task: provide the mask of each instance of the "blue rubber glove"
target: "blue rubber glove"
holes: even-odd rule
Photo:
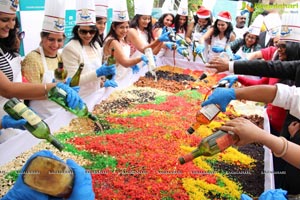
[[[118,87],[118,84],[114,81],[116,80],[110,79],[112,80],[106,80],[104,83],[104,87],[107,87],[105,88],[110,87],[114,87],[112,88]]]
[[[165,45],[168,49],[173,50],[177,48],[177,44],[173,42],[165,42]]]
[[[160,36],[158,38],[159,41],[162,42],[166,42],[170,41],[170,40],[169,36],[171,32],[168,31],[166,27],[165,26],[162,30],[162,32]]]
[[[95,195],[93,191],[92,183],[92,179],[90,173],[86,172],[84,168],[80,166],[74,161],[70,159],[69,158],[66,162],[66,163],[73,171],[75,176],[72,193],[68,200],[93,200],[95,199]]]
[[[232,88],[216,88],[213,92],[208,98],[208,99],[201,104],[202,108],[203,107],[210,104],[216,104],[220,106],[222,112],[225,112],[226,110],[227,105],[229,104],[231,100],[235,100],[236,99],[235,90]]]
[[[190,45],[182,38],[176,40],[176,44],[179,46],[183,46],[187,47]]]
[[[70,108],[75,109],[78,105],[80,109],[83,108],[83,104],[84,104],[81,98],[76,91],[71,88],[65,84],[60,82],[56,84],[56,87],[60,88],[66,92],[67,94],[67,103]]]
[[[143,62],[143,66],[147,65],[149,61],[147,57],[145,56],[147,55],[142,54],[141,59]]]
[[[288,198],[286,197],[287,191],[280,189],[270,189],[272,190],[268,190],[264,192],[260,195],[259,200],[285,200]]]
[[[195,52],[198,54],[203,53],[205,49],[205,48],[204,44],[200,44],[196,47]]]
[[[236,60],[241,60],[242,57],[240,55],[234,54],[233,53],[233,58],[234,62]]]
[[[51,158],[61,161],[63,161],[61,159],[56,156],[51,152],[47,150],[43,150],[34,154],[30,157],[22,168],[21,172],[18,177],[17,180],[12,189],[10,189],[6,195],[1,199],[4,200],[48,200],[49,196],[43,193],[36,191],[32,189],[23,182],[22,174],[27,167],[31,160],[36,157],[39,156]]]
[[[134,66],[130,68],[132,68],[132,72],[133,74],[137,74],[139,72],[140,68],[139,69],[138,65],[134,65]]]
[[[28,122],[24,119],[16,120],[10,116],[8,115],[4,115],[2,119],[2,128],[13,128],[25,130],[24,125]]]
[[[226,80],[229,82],[229,87],[231,87],[237,80],[238,82],[238,76],[236,75],[231,75],[227,76],[221,79],[219,82]]]
[[[252,198],[246,194],[242,194],[240,200],[252,200]]]
[[[116,73],[116,68],[114,64],[109,66],[108,66],[105,64],[104,64],[96,70],[97,77],[111,75],[115,75]]]
[[[224,52],[224,48],[219,46],[213,46],[212,49],[213,52],[218,53]]]
[[[206,28],[204,29],[202,29],[201,33],[203,33],[203,34],[207,32],[208,29]]]
[[[177,48],[177,52],[181,55],[184,56],[188,56],[188,51],[186,47],[185,46],[181,46]]]
[[[80,89],[80,86],[75,86],[70,88],[72,88],[72,89],[78,93]],[[65,84],[68,84],[66,85],[70,86],[70,83],[72,78],[70,77],[68,77]]]

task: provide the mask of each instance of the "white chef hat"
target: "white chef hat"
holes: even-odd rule
[[[9,14],[16,14],[16,12],[18,8],[19,2],[19,0],[1,0],[0,3],[0,12],[6,13]]]
[[[180,15],[184,16],[188,16],[188,1],[186,0],[181,0],[181,1],[178,8],[177,14]]]
[[[76,25],[87,25],[87,26],[91,25],[95,25],[96,23],[95,8],[95,4],[94,0],[76,0]]]
[[[248,31],[249,33],[259,36],[262,27],[264,22],[264,17],[262,15],[258,15],[254,20],[250,26],[249,25]]]
[[[285,12],[283,12],[282,17],[282,24],[280,34],[280,40],[295,42],[300,42],[300,26],[299,28],[300,20],[300,6],[298,2],[294,3],[291,4],[294,6],[288,9],[285,9]]]
[[[95,7],[96,17],[107,17],[108,1],[109,0],[95,0]]]
[[[171,0],[165,0],[162,6],[161,11],[162,9],[162,14],[171,13],[173,14],[174,12],[174,2]]]
[[[113,22],[124,22],[129,21],[129,17],[128,13],[127,4],[126,0],[110,0],[109,2],[110,6],[113,10],[113,14],[112,19]]]
[[[134,0],[134,3],[135,15],[139,14],[140,15],[150,15],[152,14],[153,4],[154,0],[146,0],[148,1],[140,0]]]
[[[45,9],[44,14],[44,18],[43,22],[42,29],[43,32],[58,33],[63,33],[65,29],[65,0],[45,0],[45,4],[44,9]]]
[[[273,38],[280,35],[280,32],[282,21],[278,13],[270,13],[264,17],[264,23],[266,27],[268,33],[271,38]]]

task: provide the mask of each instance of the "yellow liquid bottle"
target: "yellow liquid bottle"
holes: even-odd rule
[[[63,63],[64,62],[60,61],[58,62],[58,66],[55,70],[54,73],[55,81],[58,82],[65,82],[66,79],[68,74],[67,70],[64,68]]]
[[[200,156],[211,156],[223,151],[234,144],[239,140],[238,136],[230,132],[226,132],[221,130],[218,130],[212,134],[202,139],[197,148],[190,153],[180,157],[178,159],[181,165],[182,164],[187,163]]]
[[[55,197],[64,198],[68,198],[72,192],[73,183],[74,177],[73,170],[67,165],[63,162],[48,157],[38,156],[32,159],[26,168],[22,176],[24,183],[30,187],[35,190]]]
[[[109,66],[115,64],[116,64],[116,59],[115,61],[114,53],[115,49],[113,47],[111,50],[111,55],[108,57],[107,62],[108,67]],[[111,80],[112,79],[112,75],[108,75],[104,77],[106,77],[106,79]]]

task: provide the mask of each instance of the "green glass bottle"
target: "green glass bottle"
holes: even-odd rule
[[[111,50],[111,55],[108,57],[107,62],[108,67],[109,66],[115,64],[116,64],[116,59],[115,61],[114,53],[115,49],[113,47]],[[106,77],[106,79],[111,80],[112,79],[112,75],[108,75],[104,77]]]
[[[193,58],[195,62],[196,55],[197,55],[196,51],[195,51],[197,46],[200,44],[199,41],[195,40],[193,42],[193,54],[194,58]],[[206,63],[206,61],[204,57],[203,53],[200,53],[198,54],[204,64]]]
[[[64,68],[63,63],[64,62],[60,61],[58,63],[58,67],[56,68],[54,72],[55,80],[57,82],[65,82],[66,79],[68,74],[67,70]]]
[[[231,132],[227,132],[220,130],[218,130],[212,134],[202,139],[197,148],[193,151],[192,152],[181,157],[179,157],[179,160],[180,164],[183,164],[193,160],[194,159],[200,156],[211,156],[223,151],[229,147],[234,144],[239,140],[238,136]]]
[[[181,52],[181,56],[182,55],[189,61],[190,61],[189,54],[189,53],[187,49],[188,48],[184,48]]]
[[[84,66],[84,63],[80,63],[80,64],[76,72],[72,78],[70,82],[70,87],[78,86],[80,81],[80,76]]]
[[[57,87],[53,87],[48,93],[48,99],[49,99],[54,102],[66,109],[68,111],[74,114],[79,117],[87,117],[92,120],[93,120],[96,125],[98,126],[101,131],[103,131],[103,128],[99,122],[98,118],[88,111],[86,104],[84,104],[82,108],[77,107],[74,109],[70,108],[67,104],[67,100],[66,102],[67,96],[67,92],[62,89]]]
[[[52,134],[51,136],[50,130],[47,124],[34,112],[18,99],[16,98],[12,98],[6,102],[3,107],[4,110],[13,118],[17,120],[24,118],[27,122],[24,126],[31,134],[37,138],[41,139],[45,139],[61,151],[64,147],[64,145],[59,142]]]
[[[197,54],[195,48],[196,50],[196,42],[194,39],[192,47],[193,63],[194,62],[196,61],[196,58]]]

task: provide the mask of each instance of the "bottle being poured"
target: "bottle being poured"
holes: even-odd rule
[[[202,107],[196,114],[196,122],[195,122],[187,129],[187,133],[189,134],[193,134],[200,126],[202,124],[209,124],[221,111],[219,105],[215,104],[209,104],[209,105]],[[226,80],[220,82],[216,85],[212,86],[212,90],[218,87],[229,87],[229,82]]]
[[[212,156],[218,153],[223,151],[234,144],[239,140],[238,136],[236,135],[232,132],[227,132],[220,130],[218,130],[212,134],[202,139],[197,148],[190,153],[183,156],[179,157],[178,161],[179,159],[180,164],[183,164],[193,160],[194,159],[200,156]]]
[[[17,120],[19,119],[23,119],[27,120],[27,122],[24,126],[33,136],[40,139],[44,139],[46,140],[54,146],[60,151],[64,150],[64,145],[51,134],[48,125],[34,112],[18,99],[16,98],[12,98],[6,102],[3,107],[4,110],[13,118]]]
[[[193,60],[195,63],[197,54],[201,59],[204,64],[206,64],[207,63],[202,52],[198,54],[196,52],[196,48],[199,44],[200,45],[199,41],[195,40],[193,42],[192,48],[193,56]]]
[[[68,111],[74,114],[79,117],[87,117],[92,120],[95,124],[101,131],[102,132],[104,131],[102,126],[100,123],[98,118],[90,112],[89,112],[87,107],[85,103],[82,108],[77,107],[74,109],[70,108],[67,104],[66,97],[67,99],[67,93],[63,90],[57,87],[53,87],[48,93],[48,98],[58,104],[64,108]],[[83,69],[84,65],[85,64],[81,63],[78,68],[78,69],[72,78],[70,84],[71,87],[78,86],[80,81],[80,76]]]

